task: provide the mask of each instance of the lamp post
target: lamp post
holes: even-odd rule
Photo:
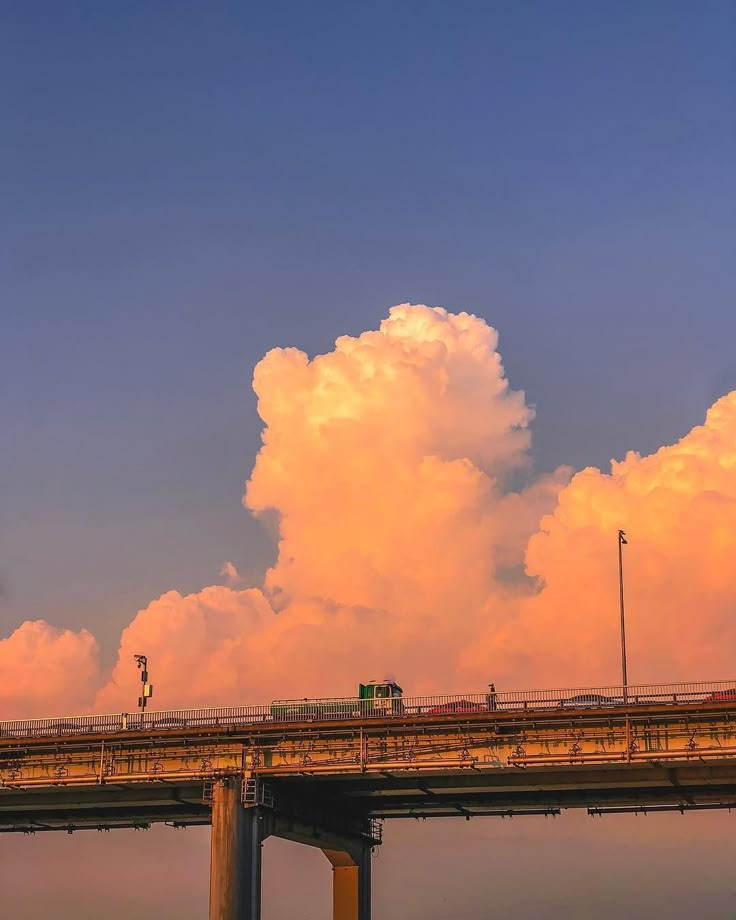
[[[143,655],[135,655],[133,656],[138,668],[141,672],[141,681],[142,685],[141,694],[138,700],[138,705],[141,711],[141,726],[143,725],[143,721],[145,709],[148,699],[152,697],[153,693],[153,685],[148,682],[148,663],[147,656]]]
[[[628,699],[627,659],[626,652],[625,621],[624,594],[623,560],[622,547],[628,544],[624,530],[618,529],[618,553],[619,575],[620,601],[620,620],[621,642],[622,677],[623,697],[624,703],[627,703]]]

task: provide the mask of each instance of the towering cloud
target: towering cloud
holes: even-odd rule
[[[502,623],[513,600],[526,588],[506,576],[522,562],[526,542],[566,476],[532,478],[528,453],[532,412],[521,393],[509,389],[497,349],[497,334],[484,321],[466,314],[454,316],[439,308],[395,306],[379,330],[337,340],[334,351],[311,360],[297,349],[273,349],[257,366],[254,378],[264,442],[246,490],[245,503],[254,513],[277,512],[280,534],[278,560],[267,575],[263,592],[211,588],[185,599],[172,592],[149,606],[125,632],[112,686],[103,691],[99,702],[124,698],[117,690],[135,681],[129,664],[134,645],[148,649],[171,704],[265,698],[276,694],[353,693],[358,680],[395,672],[417,689],[456,684],[457,651],[472,641],[485,619]],[[525,479],[527,487],[512,492],[512,481]]]
[[[211,586],[187,597],[170,591],[138,613],[122,635],[117,664],[93,703],[99,709],[132,707],[139,689],[131,655],[144,651],[155,664],[156,707],[258,702],[277,697],[353,693],[358,680],[395,674],[411,692],[480,688],[487,679],[504,686],[618,680],[617,529],[626,529],[632,541],[626,549],[631,677],[646,680],[728,675],[734,635],[736,509],[736,393],[713,405],[703,426],[647,458],[630,453],[607,474],[594,469],[535,475],[529,455],[532,412],[521,392],[510,390],[498,352],[496,332],[477,317],[405,304],[392,309],[378,330],[338,339],[332,352],[312,358],[293,348],[271,350],[255,368],[254,385],[264,426],[262,445],[243,502],[254,514],[274,516],[278,523],[278,555],[261,588],[245,588],[231,563],[221,571],[228,586]],[[25,712],[39,708],[40,699],[66,693],[69,704],[90,705],[97,674],[96,647],[90,635],[54,631],[45,624],[26,624],[0,646],[7,659],[6,702]],[[45,673],[44,682],[34,689],[10,668],[21,659]],[[74,660],[76,680],[70,688],[68,663]]]
[[[334,351],[311,360],[294,349],[271,351],[256,368],[254,383],[265,428],[263,445],[247,488],[245,504],[257,514],[273,508],[279,514],[281,539],[277,564],[267,575],[266,588],[279,604],[306,597],[331,603],[383,611],[394,618],[430,616],[460,625],[481,603],[499,594],[497,568],[522,562],[525,542],[559,482],[540,483],[518,495],[508,493],[512,475],[529,469],[529,423],[534,415],[521,393],[509,389],[497,350],[497,333],[482,321],[465,313],[455,317],[442,309],[396,306],[377,331],[338,339]]]

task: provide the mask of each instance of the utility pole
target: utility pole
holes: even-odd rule
[[[141,672],[141,681],[142,685],[141,694],[138,699],[138,706],[141,711],[141,727],[143,724],[144,714],[147,702],[153,695],[153,685],[148,682],[149,675],[148,672],[148,660],[146,655],[135,655],[133,656],[138,668]]]
[[[618,529],[618,553],[619,575],[620,601],[620,620],[621,642],[622,677],[623,697],[624,703],[628,703],[628,687],[625,624],[624,591],[623,562],[622,547],[628,544],[624,530]]]

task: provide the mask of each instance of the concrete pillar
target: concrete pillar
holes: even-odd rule
[[[259,807],[244,807],[241,801],[241,780],[216,781],[213,792],[211,851],[209,920],[261,920],[261,849],[263,837],[263,817]]]
[[[333,920],[371,920],[371,849],[368,843],[362,842],[350,847],[350,851],[323,849],[325,855],[333,865]]]

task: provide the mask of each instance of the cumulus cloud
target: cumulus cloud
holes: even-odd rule
[[[255,515],[278,521],[278,556],[260,588],[245,588],[236,567],[228,561],[220,571],[225,583],[186,596],[170,591],[141,610],[123,633],[115,669],[94,702],[97,709],[133,708],[140,686],[132,655],[147,654],[159,707],[254,703],[278,697],[354,693],[358,681],[394,674],[411,693],[473,689],[492,679],[500,686],[610,682],[618,680],[617,530],[624,527],[632,539],[626,550],[631,674],[643,680],[706,677],[730,671],[736,585],[731,557],[736,536],[736,393],[718,400],[703,425],[648,458],[630,453],[607,474],[595,469],[537,475],[530,460],[531,406],[506,381],[495,331],[479,318],[421,306],[400,305],[373,331],[338,339],[332,352],[312,358],[294,348],[274,349],[256,366],[253,383],[263,424],[263,444],[245,490],[244,504]],[[57,660],[41,693],[67,692],[61,639],[92,662],[83,683],[89,692],[96,675],[96,648],[89,634],[54,633],[25,652],[37,664]],[[32,708],[40,698],[22,685],[13,705]]]
[[[238,591],[224,586],[213,586],[186,597],[172,590],[152,602],[138,614],[122,634],[118,656],[111,679],[98,695],[95,707],[108,710],[135,708],[140,686],[140,675],[134,664],[134,654],[146,654],[154,687],[156,708],[176,708],[180,706],[211,705],[232,701],[256,688],[251,683],[251,675],[259,672],[259,661],[251,656],[252,641],[263,634],[273,616],[272,610],[259,590]]]
[[[510,494],[509,478],[529,469],[530,421],[534,417],[521,392],[510,390],[497,349],[497,333],[483,321],[467,314],[453,315],[441,309],[404,305],[393,308],[378,330],[337,340],[334,351],[311,360],[295,349],[274,349],[257,366],[253,382],[264,427],[263,444],[246,490],[245,505],[256,514],[277,510],[281,524],[278,562],[267,574],[266,587],[277,599],[307,597],[390,612],[394,616],[464,609],[469,614],[468,604],[498,594],[496,567],[522,561],[526,540],[560,484],[560,479],[539,480],[519,494]]]
[[[100,679],[97,642],[87,630],[76,632],[55,628],[42,620],[25,622],[8,637],[0,641],[0,710],[5,718],[52,716],[89,708]]]
[[[560,494],[555,511],[542,520],[539,531],[529,541],[526,559],[527,570],[543,586],[539,594],[521,603],[518,616],[488,638],[469,658],[482,655],[496,658],[510,681],[518,674],[533,674],[545,682],[620,681],[617,531],[625,528],[629,542],[624,551],[630,681],[727,678],[733,671],[732,653],[736,639],[736,391],[718,400],[708,411],[704,425],[695,428],[675,444],[643,457],[631,451],[606,474],[594,468],[582,470]]]
[[[568,474],[534,478],[529,457],[531,411],[520,392],[510,390],[498,352],[496,332],[478,317],[419,306],[395,306],[377,331],[338,339],[332,352],[312,359],[295,349],[274,349],[255,368],[254,385],[264,426],[263,443],[243,501],[257,515],[276,513],[279,523],[279,553],[261,591],[236,591],[238,572],[230,563],[222,569],[228,588],[211,588],[186,598],[171,592],[142,611],[124,634],[113,682],[100,696],[99,702],[134,698],[135,675],[129,662],[135,650],[145,647],[168,701],[209,702],[267,698],[273,694],[352,693],[358,680],[396,673],[425,689],[456,680],[457,650],[472,640],[485,616],[501,622],[511,601],[529,587],[497,575],[522,563],[525,544]],[[512,490],[513,479],[526,478],[525,488]]]

